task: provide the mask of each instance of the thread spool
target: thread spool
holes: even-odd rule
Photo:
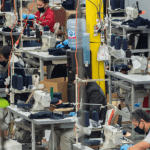
[[[81,117],[83,112],[82,109],[79,109],[77,112],[77,117]]]
[[[50,89],[51,101],[53,98],[53,87],[51,87]]]
[[[17,78],[17,90],[22,90],[23,88],[23,78],[20,74]]]
[[[23,33],[25,36],[27,31],[25,24],[25,22],[23,26],[25,26]]]
[[[115,37],[116,37],[113,33],[111,36],[111,47],[115,46]]]
[[[11,6],[9,1],[7,0],[5,3],[4,11],[7,12],[11,12]]]
[[[127,43],[127,39],[125,37],[123,40],[123,50],[126,51],[127,49],[128,44]]]
[[[131,53],[130,49],[127,49],[126,54],[126,58],[131,58]]]
[[[92,120],[97,121],[98,123],[99,119],[99,115],[97,111],[93,111],[92,114]]]
[[[27,77],[28,86],[31,85],[32,85],[32,77],[29,73]]]
[[[27,26],[27,36],[30,37],[30,32],[29,23]]]
[[[36,38],[41,38],[41,34],[38,28],[36,31]]]
[[[120,50],[121,48],[121,38],[119,37],[116,38],[115,48],[116,50]]]
[[[44,31],[49,31],[49,26],[44,26]]]
[[[85,111],[83,111],[82,116],[82,120],[81,125],[84,127],[88,127],[89,125],[89,112]]]
[[[111,0],[110,5],[111,3],[111,9],[114,10],[116,9],[116,0]]]
[[[17,89],[17,79],[18,77],[15,73],[12,77],[12,87],[15,89]]]
[[[120,7],[121,9],[125,9],[125,0],[120,0]]]

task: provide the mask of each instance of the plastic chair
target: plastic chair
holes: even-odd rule
[[[61,39],[62,37],[62,40],[66,39],[66,35],[65,37],[66,31],[66,10],[61,6],[55,6],[50,9],[52,9],[55,16],[55,22],[61,23],[60,24],[61,31],[57,31],[59,32],[57,33],[62,35]]]

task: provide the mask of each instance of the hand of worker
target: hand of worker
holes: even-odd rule
[[[128,145],[129,144],[124,144],[126,145],[121,146],[120,150],[128,150],[129,148],[130,146],[131,148],[132,144]]]
[[[28,15],[27,14],[23,14],[22,17],[23,19],[27,19]]]
[[[28,19],[30,20],[31,19],[35,19],[35,15],[31,14],[30,13]]]
[[[71,112],[70,111],[69,115],[73,116],[77,114],[75,112]]]
[[[63,45],[66,45],[64,46],[68,45],[68,39],[66,39],[63,43]]]
[[[63,48],[66,47],[62,44],[59,44],[55,47],[58,48]]]

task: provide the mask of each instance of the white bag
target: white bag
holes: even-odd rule
[[[111,59],[110,58],[108,49],[107,45],[103,44],[105,45],[100,45],[99,49],[97,53],[97,60],[99,61],[103,61]]]

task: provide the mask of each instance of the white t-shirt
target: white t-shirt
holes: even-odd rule
[[[143,141],[145,141],[150,144],[150,130],[149,132]]]

